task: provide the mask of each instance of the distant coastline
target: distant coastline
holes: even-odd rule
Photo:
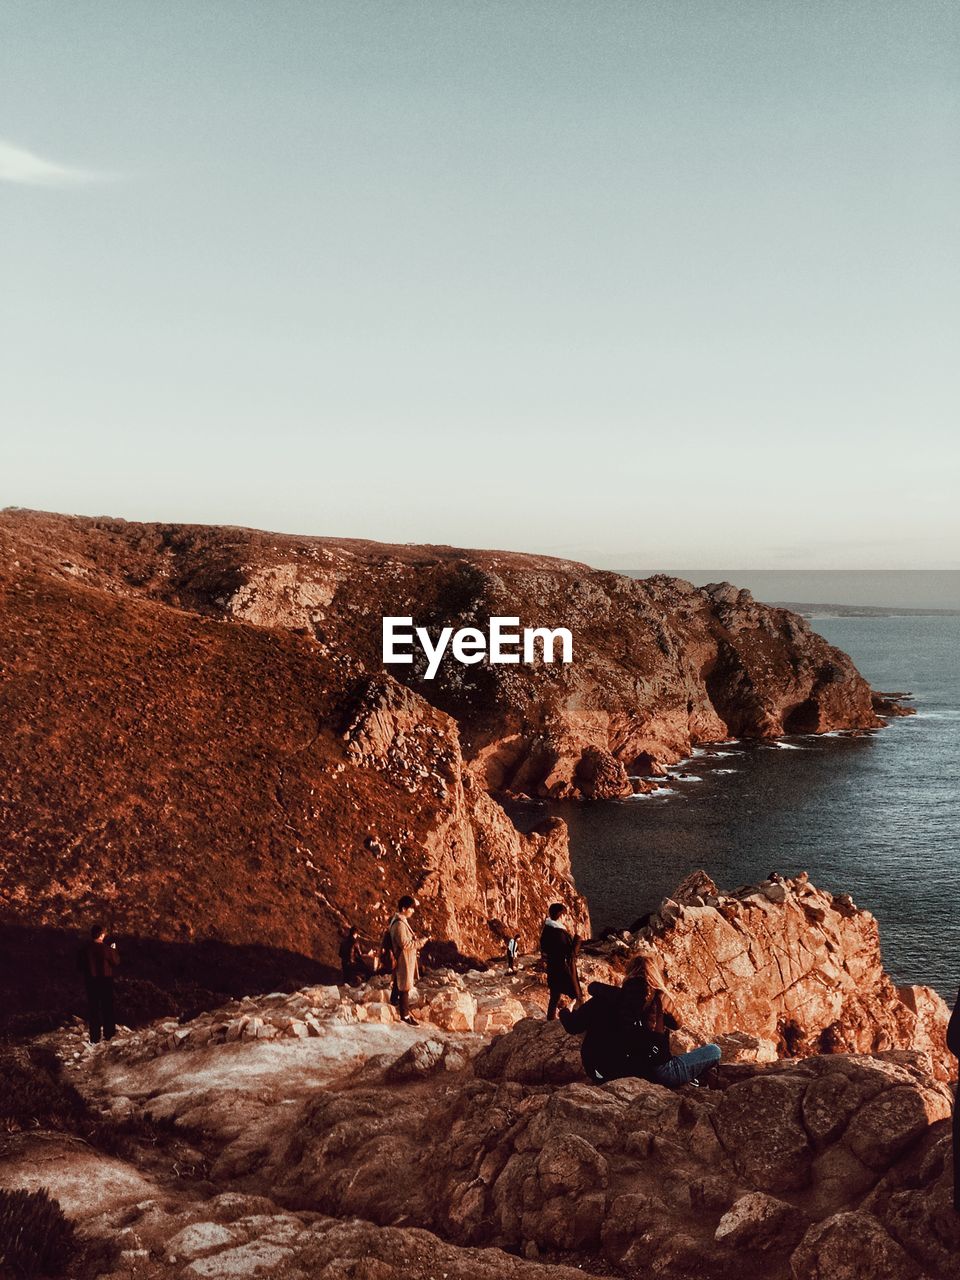
[[[788,609],[807,618],[820,617],[845,617],[876,618],[899,617],[949,617],[960,616],[960,609],[950,609],[889,607],[854,604],[805,603],[791,601],[769,601],[775,607]]]

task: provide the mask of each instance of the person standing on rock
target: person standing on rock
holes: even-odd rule
[[[517,969],[517,960],[519,944],[519,934],[513,934],[507,939],[506,948],[506,956],[508,971],[511,973],[515,973]]]
[[[565,928],[561,918],[568,912],[564,903],[554,903],[549,907],[540,938],[540,951],[546,965],[549,996],[547,1020],[555,1020],[561,1001],[565,998],[571,998],[577,1005],[583,1000],[577,968],[577,956],[579,948],[579,939]]]
[[[89,1037],[92,1044],[98,1043],[102,1037],[109,1041],[115,1034],[114,972],[119,965],[119,954],[115,942],[107,943],[107,929],[99,924],[91,928],[91,941],[81,948],[78,957],[78,967],[84,979],[87,994]]]
[[[399,899],[397,912],[391,920],[388,929],[391,951],[394,959],[393,990],[391,1002],[398,1005],[402,1021],[410,1025],[419,1025],[410,1011],[409,994],[415,985],[418,975],[418,957],[417,940],[409,923],[417,905],[416,901],[411,895],[405,895]]]
[[[343,982],[348,985],[355,986],[364,982],[371,975],[371,967],[367,960],[371,953],[364,950],[356,926],[350,926],[341,939],[339,947]]]

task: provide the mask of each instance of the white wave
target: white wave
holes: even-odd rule
[[[697,775],[686,773],[673,773],[671,776],[673,780],[683,782],[702,782],[703,778]]]
[[[806,749],[795,743],[789,743],[778,739],[773,745],[778,749],[801,750]]]
[[[739,770],[735,768],[725,767],[727,768],[721,768],[714,771],[717,775],[725,775],[734,774],[738,772]]]

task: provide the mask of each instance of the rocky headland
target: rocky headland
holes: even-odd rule
[[[764,606],[727,583],[702,589],[668,577],[638,581],[549,557],[276,535],[241,529],[131,523],[12,510],[0,514],[0,770],[0,915],[4,921],[63,927],[103,914],[113,930],[171,940],[213,937],[234,945],[265,943],[329,961],[339,930],[349,921],[376,938],[399,893],[416,892],[427,932],[482,957],[491,947],[490,921],[500,921],[532,942],[548,901],[564,897],[581,932],[588,929],[588,912],[571,881],[565,826],[557,819],[521,836],[495,799],[502,794],[608,798],[628,795],[700,743],[736,736],[767,738],[789,732],[870,731],[901,707],[871,690],[850,661],[789,611]],[[577,639],[570,666],[442,666],[436,680],[424,680],[423,663],[383,670],[381,616],[409,614],[424,626],[485,624],[491,614],[520,615],[522,625],[569,627]]]

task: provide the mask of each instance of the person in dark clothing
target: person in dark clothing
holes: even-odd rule
[[[583,1000],[577,969],[577,956],[579,948],[579,939],[565,928],[561,921],[567,910],[563,903],[554,903],[549,907],[540,938],[540,952],[546,964],[549,999],[546,1019],[554,1021],[563,998],[572,998],[577,1005]]]
[[[365,981],[372,973],[371,967],[368,962],[369,950],[365,951],[355,926],[350,926],[342,938],[339,947],[343,980],[346,985],[356,986]]]
[[[508,971],[512,973],[516,973],[519,942],[519,934],[514,934],[507,939],[506,948],[506,956]]]
[[[960,1085],[958,1085],[958,1092],[955,1098],[953,1114],[953,1164],[954,1186],[954,1211],[960,1214]],[[946,1035],[947,1047],[954,1056],[960,1059],[960,990],[949,1022]]]
[[[78,967],[84,979],[87,995],[89,1036],[91,1043],[96,1044],[103,1038],[109,1041],[116,1033],[114,991],[114,974],[119,964],[119,956],[115,942],[107,943],[107,929],[101,925],[94,925],[91,930],[91,941],[81,948],[78,957]]]
[[[640,1077],[671,1087],[693,1082],[720,1061],[719,1046],[709,1044],[680,1055],[670,1055],[669,1031],[678,1029],[679,1022],[665,992],[651,980],[649,968],[641,964],[636,973],[620,987],[594,981],[589,988],[590,999],[577,1010],[560,1012],[560,1019],[569,1034],[584,1034],[581,1057],[587,1075],[597,1083],[628,1076]]]

